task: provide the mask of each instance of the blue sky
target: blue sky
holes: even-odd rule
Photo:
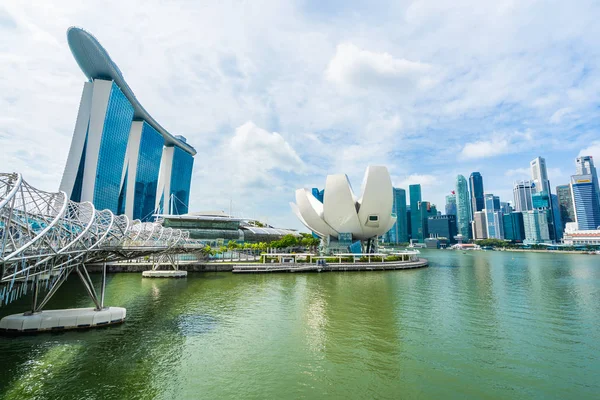
[[[482,172],[485,191],[499,195],[503,201],[512,200],[512,181],[529,177],[529,161],[538,155],[546,158],[552,187],[567,182],[578,154],[589,154],[600,160],[599,106],[600,94],[600,3],[592,1],[508,1],[424,0],[384,2],[366,1],[223,1],[210,4],[191,1],[106,1],[102,3],[74,1],[48,2],[2,1],[0,11],[0,171],[20,171],[34,186],[57,191],[68,153],[84,77],[70,53],[66,40],[66,29],[73,24],[93,33],[112,56],[144,107],[171,133],[184,135],[197,150],[190,203],[192,210],[229,209],[230,199],[235,214],[266,219],[277,226],[302,227],[288,207],[297,187],[323,187],[327,173],[347,173],[357,190],[367,165],[387,165],[396,187],[421,182],[424,197],[443,209],[444,197],[453,189],[456,175]]]

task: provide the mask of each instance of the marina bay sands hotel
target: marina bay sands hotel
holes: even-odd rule
[[[117,214],[125,214],[130,218],[149,221],[154,213],[169,214],[184,214],[188,212],[189,195],[195,150],[183,136],[174,136],[161,126],[144,108],[137,99],[117,66],[111,59],[106,51],[91,34],[79,28],[71,27],[67,33],[68,43],[75,59],[88,80],[84,85],[73,137],[60,187],[74,202],[90,201],[99,210],[108,209]]]

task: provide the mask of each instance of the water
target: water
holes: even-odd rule
[[[127,307],[128,317],[126,324],[105,329],[0,339],[0,395],[7,399],[128,399],[329,398],[534,399],[599,398],[600,386],[600,257],[584,255],[554,255],[534,253],[426,251],[424,255],[430,259],[430,268],[406,271],[251,275],[220,273],[190,274],[187,280],[147,280],[136,274],[117,274],[109,276],[107,304]],[[49,308],[92,306],[74,275],[49,304]],[[0,310],[1,316],[27,309],[27,302],[18,302]]]

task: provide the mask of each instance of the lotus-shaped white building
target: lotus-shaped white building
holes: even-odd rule
[[[381,235],[390,230],[396,221],[396,216],[392,214],[393,194],[392,182],[386,166],[368,166],[361,186],[361,197],[357,198],[354,194],[347,176],[343,174],[328,175],[326,181],[324,192],[323,202],[316,198],[309,189],[296,189],[296,203],[290,203],[293,211],[306,227],[322,238],[332,238],[336,240],[342,235],[352,234],[352,240],[368,240]]]

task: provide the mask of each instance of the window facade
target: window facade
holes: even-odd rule
[[[193,166],[193,156],[178,147],[174,147],[174,151],[170,185],[170,197],[174,197],[170,201],[172,205],[171,213],[177,215],[185,214],[188,212],[189,196]]]
[[[98,210],[108,209],[114,213],[118,213],[118,201],[121,190],[123,168],[128,139],[134,112],[133,107],[115,83],[113,82],[106,113],[99,152],[94,191],[94,205]]]
[[[157,192],[159,171],[163,145],[164,141],[160,133],[144,121],[141,136],[137,164],[137,169],[135,183],[133,218],[145,221],[151,220],[154,213]]]

